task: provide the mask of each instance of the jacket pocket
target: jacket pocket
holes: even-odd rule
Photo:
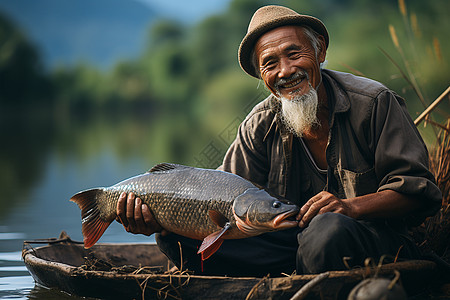
[[[359,173],[338,167],[338,172],[346,198],[350,198],[364,195],[376,192],[378,188],[378,184],[377,179],[374,168],[372,168],[364,172]]]

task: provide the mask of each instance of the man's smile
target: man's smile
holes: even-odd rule
[[[300,77],[300,78],[294,80],[280,86],[280,87],[285,89],[294,87],[300,84],[304,79],[304,77]]]
[[[294,74],[288,78],[286,79],[282,78],[278,80],[278,81],[275,85],[277,91],[279,95],[283,94],[287,95],[288,94],[296,93],[302,90],[308,86],[308,80],[309,78],[307,73],[303,71]]]

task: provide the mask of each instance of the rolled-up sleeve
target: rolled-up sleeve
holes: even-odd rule
[[[413,225],[421,223],[426,217],[435,214],[441,206],[442,196],[441,192],[437,186],[433,175],[429,170],[429,161],[428,152],[424,143],[417,129],[409,115],[405,105],[404,100],[391,92],[385,91],[380,94],[374,106],[372,114],[372,126],[373,130],[375,161],[375,170],[379,183],[378,191],[390,189],[400,193],[410,195],[423,201],[423,205],[421,210],[414,213],[408,222]]]

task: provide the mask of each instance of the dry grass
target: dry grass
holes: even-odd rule
[[[430,169],[436,179],[437,184],[443,195],[442,205],[440,211],[435,215],[425,220],[423,224],[412,231],[413,236],[420,246],[425,250],[431,250],[445,260],[450,263],[450,173],[450,119],[446,113],[447,124],[440,124],[434,121],[431,113],[443,100],[448,98],[450,93],[450,86],[430,105],[422,92],[421,86],[415,76],[416,72],[413,69],[416,65],[409,63],[418,60],[407,56],[405,52],[412,53],[415,51],[403,51],[405,47],[409,47],[410,50],[414,50],[417,40],[421,35],[421,31],[418,25],[417,17],[413,12],[409,12],[407,8],[404,0],[398,0],[398,6],[400,14],[404,24],[403,30],[406,34],[407,40],[406,44],[401,42],[394,26],[389,24],[389,32],[393,43],[401,58],[401,62],[395,61],[392,56],[382,49],[381,50],[400,72],[401,76],[413,90],[426,110],[414,121],[417,127],[423,120],[432,127],[437,139],[436,145],[430,153]],[[435,51],[435,58],[441,63],[443,59],[439,41],[434,38],[432,47]]]
[[[434,174],[438,186],[442,192],[443,196],[442,205],[440,211],[434,216],[429,218],[418,228],[414,232],[414,236],[421,246],[423,248],[431,250],[448,262],[450,262],[450,119],[448,119],[446,126],[439,126],[441,130],[437,140],[437,146],[430,155],[430,169]]]

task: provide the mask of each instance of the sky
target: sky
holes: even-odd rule
[[[38,49],[44,67],[50,69],[56,66],[73,65],[86,62],[97,66],[102,69],[107,69],[113,66],[117,61],[138,56],[143,48],[148,37],[148,31],[153,21],[162,18],[174,19],[188,26],[194,24],[211,15],[220,13],[226,9],[231,0],[87,0],[0,0],[0,12],[6,13],[9,18],[24,32],[26,36]]]
[[[196,22],[208,15],[218,13],[226,8],[231,0],[162,0],[135,0],[143,3],[155,9],[160,13],[187,23]]]

